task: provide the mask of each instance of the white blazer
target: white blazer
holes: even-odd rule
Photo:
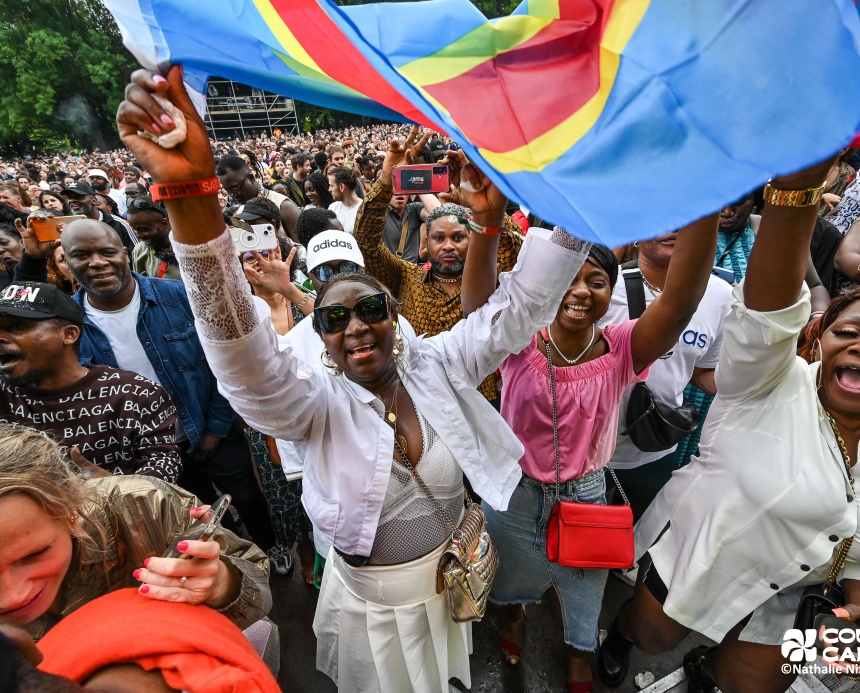
[[[279,351],[273,331],[262,321],[250,332],[230,341],[215,341],[203,335],[212,334],[212,325],[202,324],[196,311],[201,344],[223,395],[248,423],[267,435],[305,443],[303,503],[318,534],[345,554],[370,556],[391,468],[394,443],[392,430],[383,420],[383,404],[375,395],[353,382],[320,369],[318,352],[313,365],[302,359],[294,348]],[[404,340],[407,366],[403,384],[420,411],[443,439],[477,492],[493,507],[504,511],[521,475],[522,444],[476,388],[510,354],[526,348],[535,332],[553,320],[561,299],[586,257],[535,235],[529,235],[513,271],[500,276],[499,287],[486,304],[447,332],[433,337]],[[236,306],[251,299],[247,283],[225,274],[241,271],[226,251],[217,259],[226,276],[222,279],[207,271],[206,283],[212,287],[241,284],[249,296],[234,299]],[[184,259],[183,245],[176,244],[177,258]],[[188,246],[199,258],[202,246]]]
[[[750,613],[756,612],[742,633],[743,640],[768,644],[784,635],[767,632],[765,615],[756,609],[780,591],[800,581],[809,571],[832,561],[835,547],[858,530],[858,503],[850,484],[836,439],[818,397],[815,382],[818,364],[810,365],[795,355],[797,336],[808,320],[811,295],[805,285],[797,303],[782,310],[762,314],[743,305],[743,282],[734,291],[735,304],[725,322],[722,350],[716,372],[718,395],[711,406],[700,443],[700,455],[674,474],[636,526],[636,559],[649,550],[658,573],[670,590],[663,611],[680,623],[719,642],[728,631]],[[860,578],[860,565],[849,557],[843,577]]]

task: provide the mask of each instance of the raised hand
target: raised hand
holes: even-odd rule
[[[462,165],[460,172],[459,198],[461,205],[469,208],[476,223],[486,226],[500,227],[503,223],[507,200],[504,194],[471,162],[467,162]],[[449,152],[449,154],[457,154],[464,159],[465,155],[461,152]]]
[[[293,247],[285,262],[271,255],[268,260],[256,252],[252,253],[256,262],[256,267],[248,263],[243,264],[243,270],[251,283],[273,292],[279,293],[294,303],[302,302],[305,294],[292,282],[290,268],[298,248]]]
[[[55,249],[61,242],[60,240],[48,241],[39,241],[31,224],[31,219],[36,218],[47,218],[56,216],[52,213],[39,212],[30,215],[27,220],[27,225],[22,224],[21,219],[15,218],[15,227],[21,236],[25,254],[33,258],[48,258],[52,256]],[[58,225],[58,229],[60,232],[65,225]]]
[[[412,164],[414,161],[413,144],[419,133],[419,129],[417,125],[413,126],[404,143],[400,145],[399,138],[393,137],[389,142],[389,147],[384,160],[382,169],[379,180],[385,185],[392,185],[392,171],[395,166]]]
[[[138,70],[133,73],[131,82],[126,88],[124,101],[120,104],[117,114],[117,121],[120,137],[141,164],[157,182],[173,182],[197,180],[212,177],[214,173],[214,161],[205,126],[195,109],[185,89],[182,79],[182,67],[174,65],[170,68],[165,77],[148,70]],[[140,130],[158,137],[175,129],[174,121],[154,99],[155,94],[167,100],[185,115],[187,131],[185,140],[173,148],[167,149],[138,134]]]

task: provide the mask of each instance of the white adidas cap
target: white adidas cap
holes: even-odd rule
[[[351,261],[363,268],[364,264],[363,256],[354,237],[350,234],[339,230],[326,230],[314,236],[308,244],[306,260],[308,271],[311,271],[320,265],[335,261]]]

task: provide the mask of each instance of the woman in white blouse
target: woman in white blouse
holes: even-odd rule
[[[860,304],[843,305],[826,313],[814,364],[796,356],[796,339],[810,317],[810,293],[803,281],[820,192],[830,161],[772,182],[745,280],[734,290],[735,304],[725,323],[724,339],[716,374],[717,395],[703,431],[699,457],[675,473],[637,525],[636,536],[640,571],[634,595],[623,607],[599,653],[598,672],[610,686],[623,681],[632,644],[651,654],[675,648],[693,629],[720,643],[716,648],[695,648],[683,660],[691,691],[769,693],[785,692],[796,676],[782,671],[781,643],[792,626],[803,588],[824,582],[842,540],[854,536],[858,528],[858,506],[847,467],[856,463],[860,430],[860,312]],[[860,604],[860,543],[855,541],[841,578],[849,603]],[[819,191],[793,195],[782,192]],[[844,441],[847,460],[840,449]]]
[[[467,625],[452,622],[444,594],[436,595],[435,568],[450,535],[450,524],[458,524],[463,513],[463,473],[488,505],[503,510],[519,480],[522,445],[493,408],[474,388],[510,354],[526,347],[535,331],[549,322],[586,256],[565,233],[530,240],[522,249],[517,269],[500,278],[500,285],[487,304],[447,332],[428,339],[406,339],[396,327],[397,304],[385,288],[369,275],[342,275],[329,281],[317,296],[314,324],[326,347],[322,367],[302,360],[291,347],[279,352],[272,330],[259,320],[214,195],[166,200],[177,254],[207,359],[230,403],[248,423],[264,433],[302,445],[305,464],[303,503],[318,533],[331,546],[314,624],[318,640],[317,665],[347,691],[447,691],[449,677],[471,686],[468,658],[472,643]],[[146,71],[136,72],[117,117],[123,140],[158,181],[176,183],[209,179],[215,171],[206,131],[183,88],[180,68],[173,67],[165,80]],[[163,122],[154,91],[171,100],[186,115],[187,139],[173,149],[164,149],[137,134],[139,130],[156,134],[152,122]],[[502,226],[505,197],[484,178],[484,187],[468,199],[476,223],[488,227]],[[419,491],[401,458],[407,458],[443,507],[439,509]],[[392,141],[384,166],[399,164],[411,142]]]

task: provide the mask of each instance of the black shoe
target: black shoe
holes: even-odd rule
[[[687,689],[688,693],[714,693],[718,690],[717,685],[707,674],[704,669],[703,664],[705,657],[716,649],[715,647],[699,646],[686,653],[683,659],[683,669],[687,679],[688,685]]]
[[[597,659],[597,672],[600,679],[609,687],[617,687],[625,680],[628,671],[630,651],[634,644],[622,636],[618,627],[618,619],[616,618],[610,627],[607,636],[598,650]]]

